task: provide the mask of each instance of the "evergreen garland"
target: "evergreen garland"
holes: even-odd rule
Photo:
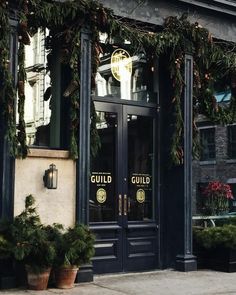
[[[184,57],[187,52],[192,54],[194,59],[194,115],[203,114],[215,122],[232,123],[236,118],[236,99],[235,90],[232,91],[232,97],[229,105],[218,105],[215,98],[215,83],[219,80],[229,87],[233,88],[236,71],[236,51],[232,43],[221,43],[214,41],[209,31],[202,27],[197,23],[190,23],[186,14],[179,17],[168,17],[165,21],[162,31],[148,30],[140,23],[115,17],[112,11],[104,7],[96,1],[88,0],[63,2],[43,0],[19,0],[19,38],[20,44],[29,44],[29,34],[33,35],[40,28],[48,28],[53,44],[62,44],[60,51],[60,61],[71,68],[71,81],[67,89],[67,95],[70,99],[71,105],[70,115],[71,127],[71,137],[70,150],[72,159],[78,157],[79,88],[80,82],[79,53],[81,28],[88,25],[92,34],[92,69],[91,86],[95,88],[95,77],[100,60],[99,56],[102,51],[99,41],[99,32],[106,32],[109,37],[124,40],[130,40],[135,52],[144,51],[154,52],[157,58],[164,54],[168,57],[169,71],[173,89],[172,105],[174,119],[172,141],[170,154],[173,162],[180,165],[183,161],[183,122],[182,107],[184,84]],[[7,126],[6,134],[11,145],[11,150],[13,155],[17,154],[16,146],[20,146],[18,154],[25,157],[27,150],[25,143],[24,102],[24,92],[21,88],[25,82],[24,63],[23,58],[19,58],[18,92],[19,102],[19,117],[18,136],[16,137],[15,127],[14,106],[15,93],[11,75],[6,63],[9,53],[8,39],[10,30],[8,21],[9,15],[9,9],[6,1],[0,0],[0,31],[1,35],[0,46],[0,70],[1,80],[0,91],[1,103],[7,102],[3,107]],[[92,143],[95,153],[100,144],[96,128],[96,116],[93,108],[91,115],[92,121],[91,125]],[[19,57],[23,56],[23,45],[20,45]],[[195,120],[193,126],[196,127]]]
[[[17,155],[17,143],[16,130],[14,110],[14,103],[16,95],[15,91],[15,87],[12,74],[10,68],[10,54],[9,49],[10,33],[11,31],[9,23],[9,14],[8,3],[5,1],[0,1],[0,55],[0,105],[2,113],[4,125],[3,125],[5,136],[9,144],[10,153],[15,156]]]

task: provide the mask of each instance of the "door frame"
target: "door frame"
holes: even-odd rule
[[[117,249],[121,256],[121,271],[126,271],[133,270],[132,267],[129,267],[127,261],[127,249],[125,233],[124,229],[135,230],[138,228],[145,230],[149,227],[155,230],[157,229],[157,247],[158,249],[156,257],[156,268],[160,268],[160,195],[159,184],[160,180],[159,157],[159,137],[158,114],[158,110],[156,105],[131,101],[123,101],[116,99],[109,100],[103,98],[94,100],[95,106],[97,105],[98,111],[107,111],[117,113],[117,124],[119,125],[117,137],[117,152],[116,159],[117,165],[116,169],[117,181],[117,195],[122,194],[122,213],[121,217],[117,212],[117,221],[111,222],[90,222],[90,228],[95,231],[101,231],[106,229],[116,229],[117,231],[121,230],[121,249]],[[124,211],[124,192],[127,192],[128,188],[127,181],[125,186],[124,183],[123,177],[128,178],[128,169],[120,162],[118,157],[122,157],[127,164],[128,154],[127,115],[133,111],[134,115],[147,116],[153,117],[154,123],[153,134],[154,138],[155,158],[156,168],[153,172],[153,178],[155,179],[155,183],[153,186],[153,221],[128,221],[127,217],[124,218],[123,209]]]

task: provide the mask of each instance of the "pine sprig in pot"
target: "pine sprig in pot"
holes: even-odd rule
[[[34,196],[30,195],[26,197],[25,204],[25,209],[20,215],[16,216],[13,222],[10,226],[9,239],[12,243],[12,251],[13,255],[16,260],[21,261],[35,272],[40,272],[45,269],[51,266],[53,263],[56,253],[52,242],[49,240],[47,232],[43,224],[41,223],[39,215],[37,213],[36,208],[34,205],[35,201]]]

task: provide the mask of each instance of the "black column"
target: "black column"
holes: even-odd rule
[[[2,108],[1,106],[0,127],[0,218],[11,220],[14,214],[14,186],[15,174],[14,172],[15,162],[9,152],[9,144],[5,136],[7,126],[2,113]],[[17,78],[17,54],[18,50],[17,25],[18,23],[17,19],[11,19],[9,20],[11,27],[11,34],[9,35],[10,49],[9,63],[10,70],[12,74],[13,79],[13,83],[16,84]],[[0,289],[10,288],[15,287],[15,276],[13,268],[13,263],[11,259],[0,259]],[[13,9],[13,17],[15,17],[14,13],[16,14]]]
[[[185,55],[185,81],[184,104],[184,178],[183,176],[184,183],[184,187],[183,200],[181,200],[183,216],[181,219],[182,221],[181,230],[180,232],[181,236],[179,237],[183,242],[181,243],[182,247],[181,252],[176,257],[176,269],[182,271],[191,271],[196,270],[197,266],[196,262],[196,258],[192,254],[192,118],[192,110],[193,88],[193,59],[191,55]]]
[[[79,158],[77,162],[77,182],[76,205],[76,218],[78,222],[88,225],[89,221],[89,217],[88,213],[89,207],[89,198],[90,176],[90,113],[91,91],[91,36],[88,30],[83,29],[81,33],[80,77],[80,112],[79,135]],[[83,282],[92,281],[93,279],[92,265],[85,265],[81,266],[77,277],[76,282]]]
[[[9,151],[9,144],[5,137],[6,127],[3,114],[0,117],[0,168],[1,166],[0,173],[0,187],[1,191],[0,198],[0,218],[9,219],[13,219],[14,204],[13,206],[14,192],[14,159],[10,156]],[[10,54],[9,59],[10,63],[9,65],[13,78],[13,83],[16,84],[17,78],[17,52],[18,48],[17,37],[17,24],[18,24],[17,20],[10,20],[11,30],[11,34],[9,35],[10,49]],[[1,112],[3,111],[1,108]]]
[[[79,159],[77,165],[78,184],[77,189],[77,206],[76,210],[77,216],[77,221],[88,225],[89,220],[88,219],[89,192],[90,158],[90,112],[91,90],[91,44],[90,33],[86,30],[82,30],[81,35],[81,51],[80,74],[80,112],[79,135]]]

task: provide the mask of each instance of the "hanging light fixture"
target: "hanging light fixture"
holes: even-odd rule
[[[46,188],[51,189],[57,189],[58,173],[58,169],[56,169],[56,165],[55,164],[51,164],[49,167],[49,169],[45,170],[45,173],[43,177],[44,185]]]

